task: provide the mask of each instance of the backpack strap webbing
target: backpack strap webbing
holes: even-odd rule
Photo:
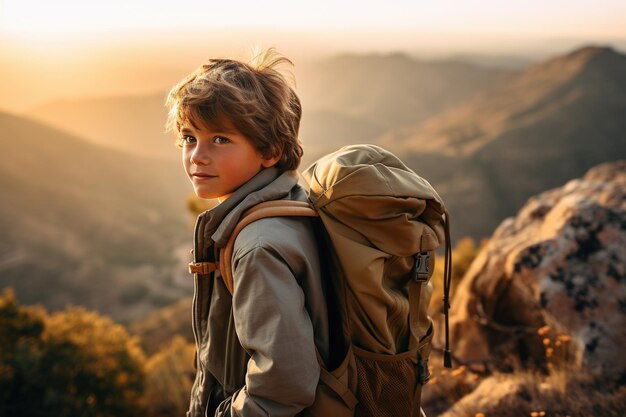
[[[234,243],[239,233],[248,225],[253,222],[264,218],[275,217],[318,217],[317,213],[307,202],[284,200],[275,200],[260,203],[245,211],[229,238],[226,245],[220,251],[220,256],[219,267],[222,278],[229,292],[232,294],[234,289],[234,283],[232,269],[232,257],[234,249]]]
[[[410,334],[409,343],[409,351],[417,350],[420,341],[419,326],[419,317],[420,303],[423,286],[429,279],[429,264],[430,254],[427,252],[420,252],[415,255],[414,265],[412,269],[412,275],[408,290],[409,294],[409,330]]]
[[[450,216],[447,210],[444,209],[445,219],[444,227],[445,237],[444,275],[444,284],[443,307],[444,311],[445,333],[444,367],[452,368],[452,364],[449,339],[449,315],[450,303],[449,298],[451,282],[452,268],[452,255],[450,231]]]

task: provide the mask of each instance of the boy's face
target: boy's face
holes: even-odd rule
[[[197,124],[199,128],[194,128],[192,124],[188,122],[183,123],[180,130],[182,141],[182,157],[184,167],[197,195],[202,198],[218,198],[220,202],[227,198],[238,188],[258,173],[261,169],[271,167],[278,161],[279,157],[264,159],[260,152],[254,147],[249,139],[236,129],[229,120],[223,119],[221,125],[225,127],[220,131]]]

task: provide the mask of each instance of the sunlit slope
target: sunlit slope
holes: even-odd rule
[[[186,238],[184,195],[189,191],[182,173],[171,163],[138,157],[96,146],[39,123],[0,112],[0,190],[3,198],[0,207],[0,286],[13,286],[24,302],[42,302],[52,308],[61,308],[67,303],[83,304],[119,318],[127,317],[176,298],[182,293],[169,284],[175,262],[173,248]]]
[[[162,94],[152,96],[79,99],[73,100],[57,100],[49,103],[30,112],[29,116],[76,135],[93,143],[141,156],[151,156],[178,162],[180,158],[180,152],[174,145],[174,134],[165,132],[166,111]],[[363,142],[370,142],[386,131],[384,127],[370,121],[364,117],[358,117],[327,110],[310,110],[304,112],[301,123],[300,136],[306,151],[306,161],[310,161],[313,155],[319,156],[335,146]]]
[[[305,169],[308,165],[321,156],[341,146],[359,143],[370,143],[386,131],[384,127],[371,121],[364,117],[352,116],[328,110],[310,110],[304,112],[301,119],[300,136],[305,151],[302,163],[302,169]]]
[[[572,144],[572,139],[563,139],[572,135],[583,136],[592,133],[602,133],[609,129],[622,128],[613,122],[626,101],[626,57],[610,48],[586,47],[535,65],[508,82],[486,91],[438,116],[433,117],[413,129],[395,133],[386,138],[396,146],[415,147],[457,155],[470,155],[482,152],[493,142],[506,142],[510,145],[522,142],[528,144],[534,129],[551,129],[551,143]],[[596,117],[605,117],[603,123]]]
[[[299,92],[304,103],[315,109],[325,109],[348,115],[360,117],[389,129],[407,126],[412,126],[428,117],[438,113],[472,96],[478,91],[507,80],[517,72],[506,70],[480,67],[460,61],[421,61],[401,53],[381,55],[377,54],[366,55],[345,54],[326,59],[302,70],[302,77],[298,80]]]
[[[165,132],[165,123],[167,115],[167,111],[164,105],[166,93],[142,96],[121,96],[97,98],[62,99],[51,101],[28,112],[28,116],[44,122],[97,144],[108,147],[127,151],[136,155],[158,157],[172,160],[179,156],[174,145],[174,136]]]
[[[626,57],[609,48],[588,47],[535,65],[511,81],[497,86],[462,104],[411,129],[398,130],[381,136],[377,142],[402,153],[414,154],[413,159],[427,161],[431,159],[449,161],[433,168],[432,175],[439,178],[443,169],[448,177],[440,186],[456,217],[473,219],[460,225],[461,235],[487,236],[504,216],[512,215],[530,196],[579,176],[597,164],[626,157]]]

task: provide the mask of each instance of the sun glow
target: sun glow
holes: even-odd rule
[[[112,0],[99,2],[80,0],[0,0],[0,32],[23,35],[36,34],[96,33],[117,31],[173,28],[188,29],[262,27],[280,29],[339,29],[402,30],[450,32],[490,33],[541,34],[545,36],[569,34],[585,35],[589,33],[607,36],[626,36],[626,3],[622,0],[553,0],[549,1],[531,0],[523,2],[502,2],[498,0],[443,0],[436,2],[405,0],[392,0],[383,6],[381,2],[370,0],[336,2],[328,0],[301,2],[290,0],[271,0],[263,1],[241,0],[234,2],[187,0],[180,1],[136,0]]]

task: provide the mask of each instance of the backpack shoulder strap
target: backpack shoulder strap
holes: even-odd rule
[[[235,227],[226,244],[220,251],[219,269],[223,280],[229,292],[232,294],[234,289],[233,273],[232,268],[232,257],[234,249],[234,243],[239,233],[248,225],[253,222],[264,218],[273,217],[318,217],[317,213],[307,202],[284,200],[274,200],[261,203],[245,211],[240,220]]]

